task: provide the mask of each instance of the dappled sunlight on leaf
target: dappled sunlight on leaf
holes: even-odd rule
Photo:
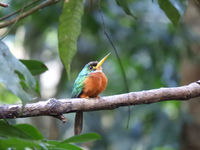
[[[36,86],[36,82],[34,78],[26,67],[11,54],[8,47],[1,41],[0,42],[0,73],[0,82],[4,84],[11,92],[17,96],[24,102],[32,100],[33,96],[30,92],[35,93]],[[29,91],[29,93],[26,92]]]

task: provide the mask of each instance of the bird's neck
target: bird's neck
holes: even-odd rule
[[[95,70],[95,71],[87,73],[82,73],[78,76],[87,76],[94,73],[104,72],[101,70]]]

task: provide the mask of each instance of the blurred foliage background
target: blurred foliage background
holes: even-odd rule
[[[181,16],[178,26],[173,25],[164,12],[160,8],[157,0],[127,0],[128,6],[137,19],[125,13],[122,8],[113,0],[101,2],[102,13],[105,22],[106,30],[111,37],[116,47],[126,73],[129,89],[131,91],[136,91],[145,90],[163,87],[171,87],[189,83],[199,79],[200,75],[199,63],[199,51],[200,23],[198,18],[200,14],[199,1],[175,0],[170,1],[177,9]],[[0,29],[1,37],[8,31],[9,31],[3,40],[8,46],[15,57],[19,59],[33,59],[43,61],[49,70],[37,77],[40,85],[41,97],[40,99],[45,100],[52,97],[61,98],[70,97],[72,89],[73,83],[79,72],[86,63],[93,60],[99,60],[109,52],[113,53],[103,66],[104,71],[108,78],[108,85],[106,91],[101,95],[113,95],[127,92],[126,90],[119,65],[112,47],[105,35],[102,26],[102,20],[99,9],[99,1],[91,0],[86,0],[84,3],[84,13],[82,17],[81,34],[78,40],[78,50],[71,64],[71,76],[69,79],[59,57],[58,48],[58,33],[57,29],[62,6],[61,2],[36,12],[8,28]],[[198,140],[200,135],[199,102],[183,102],[171,101],[147,105],[130,106],[131,112],[129,127],[127,129],[128,113],[128,107],[122,107],[115,110],[108,110],[84,113],[84,132],[97,132],[102,136],[102,140],[82,146],[95,150],[170,150],[185,149],[196,150],[200,149]],[[65,124],[51,117],[40,117],[10,120],[10,122],[25,123],[30,123],[37,127],[47,139],[60,140],[73,136],[73,128],[74,114],[65,114],[69,121]],[[1,84],[0,93],[0,99],[1,103],[7,103],[11,104],[19,102],[19,98],[12,94]],[[6,8],[0,8],[0,16],[3,16],[17,9],[26,4],[25,0],[16,1],[8,0],[3,1],[9,3],[10,7]]]

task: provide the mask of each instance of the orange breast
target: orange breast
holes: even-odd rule
[[[104,91],[107,85],[107,79],[104,73],[102,72],[93,72],[95,73],[91,73],[88,78],[85,79],[83,91],[81,95],[79,96],[83,98],[84,97],[97,97],[100,93]]]

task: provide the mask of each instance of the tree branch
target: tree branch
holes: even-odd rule
[[[52,116],[58,118],[64,122],[67,120],[63,118],[63,114],[68,113],[80,111],[93,111],[98,110],[113,109],[117,108],[121,106],[125,106],[143,104],[147,104],[159,102],[169,100],[188,100],[192,98],[199,97],[200,95],[200,79],[199,81],[192,83],[188,85],[184,86],[169,88],[164,88],[142,91],[136,92],[132,92],[124,94],[109,96],[104,97],[100,98],[86,99],[81,98],[71,99],[58,99],[52,98],[46,101],[40,101],[35,103],[31,103],[24,105],[24,106],[20,104],[16,105],[0,105],[0,119],[7,118],[20,118],[24,117],[43,116]]]
[[[0,1],[0,6],[3,7],[8,7],[9,5],[5,3],[1,2]]]
[[[38,10],[53,4],[57,3],[57,2],[61,0],[46,0],[46,1],[40,4],[25,12],[20,15],[13,18],[9,20],[2,23],[0,23],[0,28],[3,28],[12,24],[22,19]]]
[[[17,10],[16,11],[9,14],[0,18],[0,21],[10,18],[10,17],[15,15],[21,12],[25,9],[32,6],[34,4],[38,2],[39,1],[41,0],[34,0],[30,2],[21,8]]]

